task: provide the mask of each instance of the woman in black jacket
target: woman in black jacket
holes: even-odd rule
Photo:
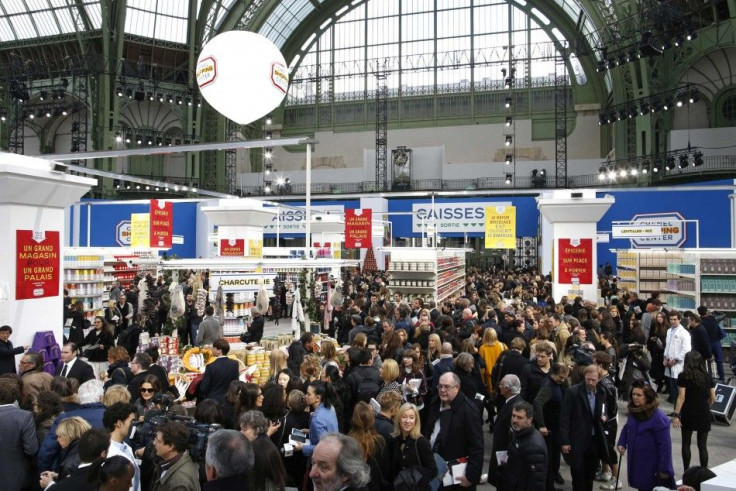
[[[293,429],[301,430],[309,427],[310,419],[310,413],[306,411],[307,407],[305,395],[301,390],[295,389],[290,392],[287,399],[288,411],[284,417],[280,419],[277,425],[270,424],[268,434],[272,441],[280,451],[282,460],[286,473],[286,486],[301,488],[306,469],[306,465],[307,459],[302,452],[293,452],[291,456],[286,456],[282,451],[284,444],[289,443],[289,436]]]
[[[537,394],[533,403],[534,411],[534,421],[540,432],[544,437],[548,452],[548,459],[546,486],[546,491],[555,491],[555,479],[560,469],[560,453],[559,424],[564,388],[567,384],[567,380],[570,370],[568,366],[560,362],[552,364],[546,379]]]
[[[115,345],[114,339],[105,322],[104,318],[100,316],[95,316],[93,323],[93,329],[89,331],[82,344],[88,347],[84,352],[85,356],[94,369],[96,377],[107,369],[107,358],[108,350]]]
[[[391,444],[390,473],[390,482],[394,482],[394,491],[400,491],[404,489],[430,489],[429,483],[437,476],[438,470],[429,441],[420,432],[421,426],[419,412],[416,406],[410,403],[405,403],[398,409],[395,421],[394,439]],[[409,483],[403,488],[397,485],[397,478],[405,469],[416,469],[421,475],[421,481],[413,487]],[[405,472],[402,476],[409,474]]]
[[[130,357],[128,352],[123,346],[116,346],[108,349],[107,354],[107,360],[109,364],[106,373],[102,373],[102,380],[105,380],[104,389],[106,390],[113,385],[128,385],[134,377],[129,366]]]

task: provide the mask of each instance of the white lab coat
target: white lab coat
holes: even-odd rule
[[[667,334],[664,355],[665,359],[676,360],[675,365],[665,368],[665,376],[676,379],[683,370],[684,366],[684,360],[685,356],[692,348],[691,337],[689,333],[681,324],[676,327],[668,329]]]

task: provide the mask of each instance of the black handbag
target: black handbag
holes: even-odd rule
[[[394,491],[419,491],[421,482],[423,478],[422,473],[414,466],[403,469],[399,472],[393,482],[393,487]]]

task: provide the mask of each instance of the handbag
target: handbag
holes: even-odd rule
[[[422,473],[414,466],[403,469],[399,472],[393,482],[393,487],[394,491],[420,491],[420,484],[423,478]]]

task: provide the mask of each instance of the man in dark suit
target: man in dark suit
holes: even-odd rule
[[[28,348],[28,346],[23,346],[13,347],[13,343],[8,339],[12,333],[12,327],[4,325],[0,327],[0,374],[9,373],[17,373],[16,369],[15,358],[16,355],[24,353]]]
[[[496,487],[500,487],[502,480],[503,466],[499,466],[496,456],[496,452],[501,451],[507,451],[512,440],[511,426],[512,410],[515,404],[524,401],[520,394],[521,390],[521,385],[519,377],[514,374],[508,374],[503,377],[500,382],[498,388],[501,396],[505,402],[500,409],[494,424],[494,432],[493,443],[488,473],[488,482]]]
[[[20,401],[20,384],[14,379],[0,379],[0,428],[0,453],[0,461],[5,472],[0,472],[0,489],[5,490],[23,489],[33,484],[33,476],[31,470],[31,462],[38,449],[38,442],[32,413],[18,408],[15,403]]]
[[[248,332],[241,335],[241,341],[248,343],[253,342],[260,343],[263,335],[265,320],[263,316],[256,308],[251,309],[253,315],[253,319],[249,327]]]
[[[203,378],[199,386],[199,388],[204,398],[209,398],[214,399],[225,405],[225,397],[229,386],[232,381],[238,380],[239,374],[239,366],[238,361],[227,358],[230,348],[228,341],[223,338],[219,338],[213,343],[212,354],[218,358],[207,366]]]
[[[438,396],[429,404],[426,421],[422,433],[429,439],[434,452],[439,454],[446,462],[468,457],[464,476],[453,476],[457,484],[443,489],[466,489],[474,490],[479,482],[482,471],[484,447],[481,416],[473,400],[468,399],[460,390],[460,379],[454,372],[447,372],[440,377],[438,385]]]
[[[604,390],[598,386],[599,378],[598,366],[590,365],[583,370],[584,381],[571,387],[565,391],[562,406],[560,422],[560,441],[562,453],[566,455],[571,469],[573,491],[592,491],[598,460],[604,457],[600,454],[605,445],[601,422],[605,422],[605,416],[602,411],[605,398]]]
[[[80,385],[87,381],[95,378],[93,369],[88,363],[78,358],[78,348],[75,343],[69,342],[64,345],[61,350],[61,359],[62,363],[56,368],[55,375],[78,380]]]

